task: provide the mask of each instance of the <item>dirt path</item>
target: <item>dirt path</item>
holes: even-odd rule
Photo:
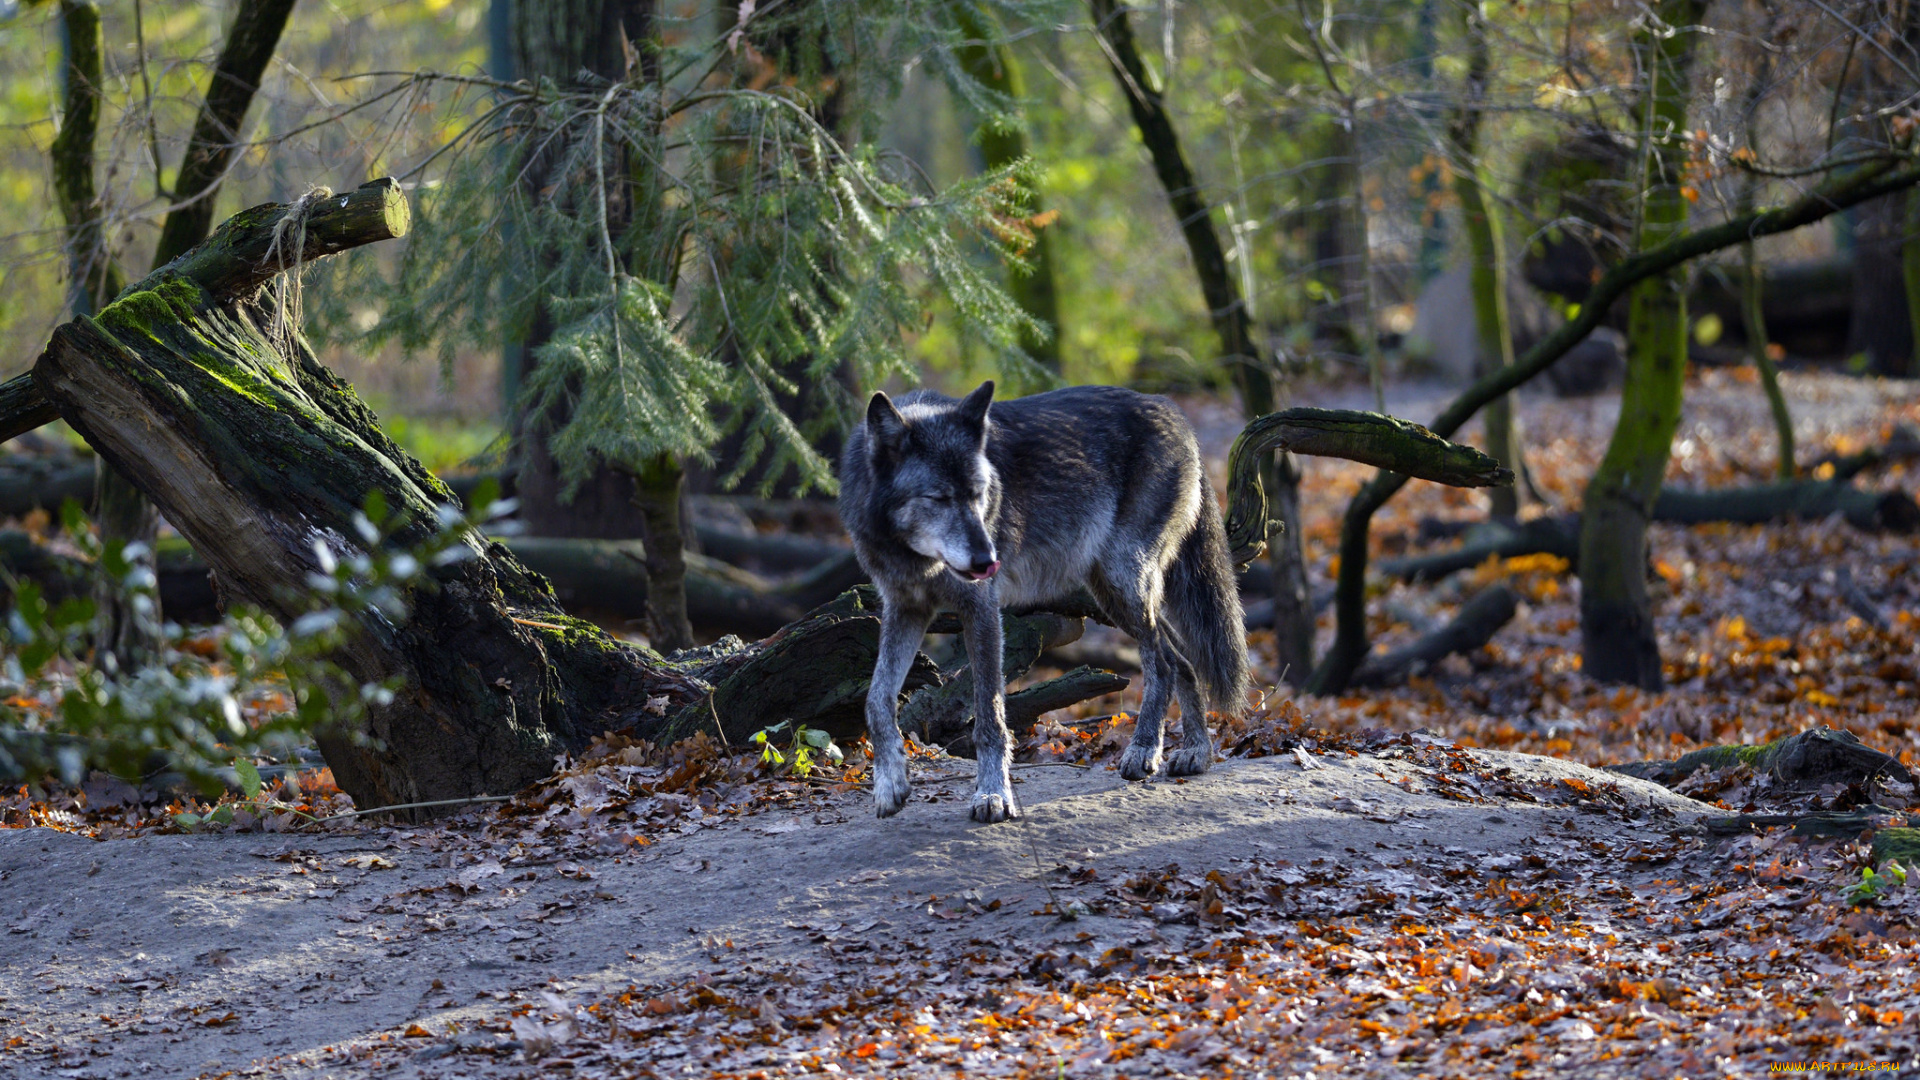
[[[1486,752],[1475,756],[1515,785],[1550,788],[1563,777],[1618,788],[1602,808],[1490,797],[1475,805],[1434,793],[1431,769],[1375,756],[1230,760],[1196,781],[1124,785],[1110,769],[1028,768],[1018,773],[1026,821],[982,828],[964,820],[970,763],[921,767],[914,800],[898,819],[874,821],[864,792],[821,794],[785,811],[705,818],[647,846],[582,858],[534,858],[468,844],[447,829],[380,829],[349,836],[156,836],[103,843],[47,829],[0,830],[0,1031],[8,1032],[0,1073],[13,1078],[239,1075],[360,1075],[358,1069],[305,1063],[337,1059],[342,1047],[418,1025],[435,1034],[501,1013],[502,1002],[542,989],[579,996],[742,966],[804,965],[828,943],[871,933],[937,950],[949,939],[985,939],[1036,951],[1055,941],[1153,930],[1153,918],[1043,915],[1057,867],[1092,868],[1104,878],[1176,864],[1200,872],[1248,857],[1297,864],[1336,862],[1391,893],[1435,886],[1396,868],[1413,856],[1473,868],[1598,842],[1613,846],[1662,843],[1701,807],[1655,786],[1552,759]],[[415,1053],[401,1075],[468,1076],[469,1064]]]

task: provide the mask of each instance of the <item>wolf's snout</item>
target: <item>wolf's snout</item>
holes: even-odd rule
[[[997,559],[974,559],[966,572],[966,576],[973,580],[982,581],[989,579],[995,575],[1000,568],[1001,564]]]

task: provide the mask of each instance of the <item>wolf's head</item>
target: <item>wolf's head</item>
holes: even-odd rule
[[[1001,566],[986,522],[997,495],[997,477],[985,453],[994,384],[989,380],[961,401],[909,401],[901,409],[883,392],[874,393],[865,420],[867,450],[876,476],[883,478],[886,520],[907,545],[918,554],[944,562],[953,572],[974,581],[990,579]]]

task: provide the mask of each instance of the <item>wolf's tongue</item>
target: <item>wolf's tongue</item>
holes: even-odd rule
[[[968,571],[964,575],[974,581],[983,581],[991,578],[997,573],[1001,565],[1000,561],[994,561],[984,571],[976,572]]]

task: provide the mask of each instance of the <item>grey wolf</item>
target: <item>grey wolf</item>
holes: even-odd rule
[[[972,666],[977,777],[971,817],[993,823],[1021,816],[1009,779],[1012,746],[1004,719],[1000,608],[1040,604],[1088,587],[1110,622],[1138,640],[1143,664],[1143,693],[1135,734],[1119,765],[1124,777],[1144,780],[1162,765],[1162,722],[1175,692],[1183,709],[1183,745],[1165,764],[1171,776],[1202,774],[1213,762],[1207,708],[1237,716],[1246,706],[1248,671],[1242,613],[1221,520],[1193,431],[1170,401],[1114,387],[1074,387],[996,403],[990,381],[960,400],[920,390],[895,400],[877,392],[843,450],[839,509],[858,556],[883,599],[878,657],[865,707],[877,814],[884,818],[900,811],[910,792],[896,706],[902,682],[935,612],[958,612]]]

